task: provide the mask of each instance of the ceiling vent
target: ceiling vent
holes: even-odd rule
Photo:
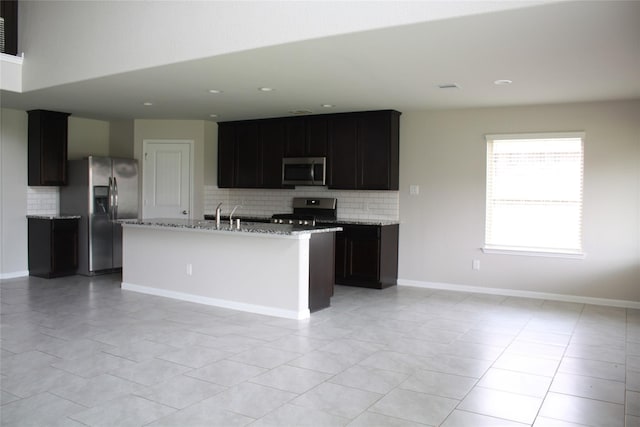
[[[458,84],[454,83],[449,83],[447,84],[442,84],[438,85],[438,88],[441,89],[460,89],[460,87]]]

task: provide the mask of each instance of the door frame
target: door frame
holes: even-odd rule
[[[195,141],[190,139],[143,139],[142,155],[141,178],[142,191],[141,192],[142,197],[140,201],[142,209],[141,210],[141,218],[145,218],[145,212],[146,208],[144,202],[146,194],[145,177],[145,160],[147,149],[150,144],[185,144],[189,146],[189,210],[188,219],[192,219],[194,203],[194,151]]]

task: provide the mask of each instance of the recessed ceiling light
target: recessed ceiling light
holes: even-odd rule
[[[151,106],[154,104],[151,102],[144,102],[143,105],[146,106]]]
[[[261,87],[257,89],[260,91],[265,92],[269,92],[274,91],[274,89],[269,87]]]
[[[512,80],[504,79],[498,79],[500,80],[495,80],[494,83],[496,85],[508,85],[514,82]]]
[[[321,106],[324,108],[332,108],[335,106],[332,104],[322,104]]]
[[[440,84],[439,83],[438,88],[443,89],[460,89],[460,87],[458,84],[454,83],[448,83],[446,84]]]
[[[216,94],[222,93],[223,92],[222,90],[214,89],[209,89],[209,93]]]
[[[210,114],[209,117],[213,118],[217,118],[219,116],[216,114]]]

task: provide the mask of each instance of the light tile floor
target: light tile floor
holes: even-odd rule
[[[298,321],[270,317],[121,291],[119,274],[89,278],[78,276],[48,280],[31,277],[1,281],[0,417],[2,426],[344,426],[578,426],[640,426],[640,310],[539,300],[399,287],[381,291],[337,286],[331,308],[313,314],[310,320]]]

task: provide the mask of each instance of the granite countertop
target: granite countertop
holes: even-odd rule
[[[73,219],[79,219],[82,217],[79,215],[50,215],[35,214],[31,215],[27,215],[26,217],[32,219],[58,220]]]
[[[370,225],[383,226],[401,224],[398,220],[367,219],[360,220],[354,219],[338,218],[337,220],[321,220],[317,221],[317,224],[322,225]],[[257,216],[233,216],[236,218],[241,218],[241,221],[258,222],[270,222],[271,217]],[[215,215],[213,214],[204,214],[205,220],[215,220]],[[220,217],[224,220],[228,220],[228,215],[223,215]]]
[[[174,228],[198,230],[213,232],[225,232],[256,233],[287,236],[341,231],[342,227],[331,225],[316,227],[308,227],[280,224],[249,222],[251,221],[241,222],[240,229],[230,226],[228,222],[221,222],[220,226],[216,227],[215,221],[207,220],[165,219],[153,218],[155,219],[143,219],[121,220],[115,221],[124,225],[161,228]]]

